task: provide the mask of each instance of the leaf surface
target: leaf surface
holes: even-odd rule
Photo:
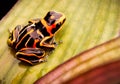
[[[26,0],[21,0],[16,3],[16,4],[10,11],[0,22],[0,45],[1,43],[0,50],[0,68],[1,66],[0,73],[0,83],[2,83],[9,84],[7,83],[16,84],[31,84],[37,80],[39,78],[43,76],[50,71],[60,64],[71,58],[77,54],[107,41],[118,36],[119,34],[119,30],[120,26],[119,22],[120,18],[120,1],[118,0],[66,0],[49,0],[51,1],[45,0],[34,0],[30,1]],[[57,33],[55,37],[57,41],[62,40],[63,42],[62,44],[58,45],[58,46],[52,54],[48,57],[48,61],[35,66],[27,66],[23,64],[19,63],[21,62],[15,58],[15,52],[14,52],[9,48],[7,44],[7,40],[9,35],[8,30],[9,29],[11,30],[15,28],[16,25],[23,25],[27,24],[28,20],[36,18],[43,18],[45,15],[49,10],[53,10],[61,12],[65,14],[67,19],[61,30]]]

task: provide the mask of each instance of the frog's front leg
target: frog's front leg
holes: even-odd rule
[[[16,53],[16,57],[20,60],[24,62],[26,62],[32,65],[42,62],[46,61],[47,59],[46,58],[45,51],[39,48],[23,48]]]
[[[21,25],[17,25],[19,26],[16,26],[14,30],[11,32],[10,31],[10,35],[8,41],[7,41],[9,46],[13,46],[14,43],[17,42],[20,30],[21,30]]]
[[[40,42],[40,46],[42,46],[52,48],[54,49],[56,46],[56,42],[55,42],[53,37],[52,36],[48,36],[46,37]]]

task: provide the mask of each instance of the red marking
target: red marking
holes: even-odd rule
[[[51,36],[53,36],[52,29],[55,28],[56,28],[56,24],[52,24],[50,27],[44,19],[41,20],[41,21],[44,26],[46,27],[47,31],[50,35]]]
[[[37,39],[34,40],[33,48],[36,48],[36,43],[40,41]]]
[[[57,27],[55,26],[57,25],[53,24],[52,25],[47,27],[47,31],[50,35],[50,36],[54,35],[52,33],[52,29]]]

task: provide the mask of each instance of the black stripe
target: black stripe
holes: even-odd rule
[[[18,54],[17,56],[18,60],[20,58],[22,58],[29,61],[33,63],[38,63],[39,62],[39,58],[38,58],[34,56],[29,56]],[[21,59],[21,61],[22,61],[22,60]],[[27,61],[26,60],[26,62],[27,62]]]
[[[38,63],[41,57],[42,58],[43,57],[44,51],[37,48],[26,48],[25,50],[21,50],[19,51],[19,54],[16,54],[16,56],[17,56],[18,60],[19,58],[22,58],[26,60],[28,60],[31,61],[32,63]],[[27,54],[32,56],[27,56]],[[21,54],[20,52],[22,52]],[[36,57],[35,55],[37,55]],[[24,53],[24,54],[23,54]]]
[[[22,41],[20,39],[21,43],[17,46],[17,50],[21,50],[20,49],[25,47],[25,43],[26,43],[30,36],[31,35],[27,35]]]
[[[20,39],[28,32],[32,29],[34,29],[34,26],[29,26],[32,24],[29,24],[27,25],[21,30],[19,34],[20,34],[19,39]]]
[[[52,12],[48,12],[44,18],[46,22],[47,20],[47,23],[49,23],[49,19],[51,15],[50,13]]]
[[[43,27],[43,29],[41,31],[44,36],[50,36],[50,35],[47,31],[45,27]]]
[[[36,29],[39,29],[41,33],[45,36],[49,36],[50,35],[47,31],[45,26],[41,23],[41,20],[40,22],[35,24],[36,25]]]
[[[60,28],[61,24],[58,25],[58,23],[55,28],[53,28],[51,32],[52,32],[53,35],[59,28]]]
[[[30,55],[31,53],[33,57],[34,56],[36,55],[37,57],[38,58],[44,55],[45,52],[43,52],[45,51],[39,48],[25,48],[21,50],[18,51],[24,53],[26,53],[24,55],[28,56],[26,54],[29,54]],[[29,56],[27,57],[32,57],[30,56]],[[20,54],[20,53],[19,52],[19,54]],[[34,54],[35,55],[33,55],[33,54]]]
[[[21,34],[20,32],[19,40],[23,39],[21,38],[24,37],[25,34],[27,34],[27,30],[24,30]]]
[[[22,33],[27,27],[31,25],[32,24],[29,24],[25,26],[21,29],[20,33]]]
[[[28,41],[27,46],[28,47],[32,47],[34,43],[34,39],[32,38]]]

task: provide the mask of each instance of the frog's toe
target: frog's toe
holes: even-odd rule
[[[48,56],[49,55],[42,57],[44,58],[39,59],[39,63],[43,62],[47,62]]]

